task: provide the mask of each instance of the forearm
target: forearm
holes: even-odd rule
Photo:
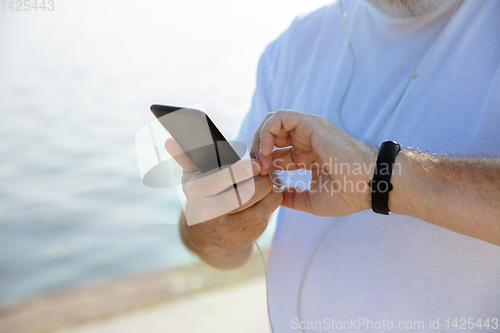
[[[183,213],[181,215],[179,222],[179,230],[182,242],[188,249],[199,257],[202,261],[215,268],[223,270],[228,270],[235,269],[244,265],[250,257],[252,250],[252,245],[242,249],[232,252],[226,251],[219,247],[215,246],[208,241],[206,235],[202,233],[202,225],[198,225],[188,226]]]
[[[418,218],[456,232],[492,243],[500,246],[500,159],[438,157],[404,151],[400,151],[396,159],[392,181],[394,188],[389,197],[389,207],[391,212]]]

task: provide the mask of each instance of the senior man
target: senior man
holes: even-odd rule
[[[458,156],[454,159],[404,151],[395,158],[401,165],[393,179],[394,190],[390,192],[388,206],[394,212],[387,216],[372,212],[369,190],[353,191],[352,200],[346,195],[331,196],[339,200],[329,201],[299,190],[275,191],[267,172],[294,164],[291,152],[304,153],[318,147],[300,145],[270,154],[275,138],[253,149],[262,162],[253,171],[264,175],[255,179],[255,196],[239,209],[204,223],[187,227],[184,219],[179,226],[185,245],[208,263],[223,270],[238,267],[247,262],[253,243],[266,228],[268,216],[282,203],[289,208],[281,208],[268,262],[270,309],[275,332],[318,331],[342,328],[363,331],[387,331],[398,327],[423,332],[463,329],[473,332],[485,330],[499,331],[500,304],[499,181],[498,161],[491,157],[500,157],[500,0],[346,0],[333,3],[305,16],[298,17],[284,33],[267,47],[260,60],[252,106],[242,126],[238,140],[252,146],[255,130],[258,143],[266,123],[261,124],[267,114],[279,109],[292,109],[303,113],[278,112],[284,122],[289,115],[315,114],[324,117],[318,122],[301,120],[293,124],[315,124],[311,133],[328,132],[318,144],[325,149],[331,168],[341,162],[369,164],[376,161],[377,151],[363,144],[393,140],[408,148],[418,149],[431,154]],[[307,188],[312,175],[292,170],[279,175],[281,183]],[[347,173],[346,180],[366,184],[373,175],[373,168],[359,174]],[[286,138],[289,129],[298,136],[302,131],[292,127],[266,133]],[[197,168],[181,155],[178,159],[188,175]],[[297,144],[290,139],[279,140],[278,148]],[[177,145],[167,142],[170,153],[180,153]],[[293,168],[308,168],[307,163]]]

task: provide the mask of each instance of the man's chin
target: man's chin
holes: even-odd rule
[[[364,0],[368,3],[377,9],[389,15],[394,17],[405,18],[416,17],[425,15],[436,10],[440,7],[447,1],[452,1],[450,0]]]

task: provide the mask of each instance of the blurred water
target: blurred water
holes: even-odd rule
[[[174,226],[181,208],[175,191],[148,188],[142,185],[135,156],[134,137],[136,131],[153,119],[148,108],[151,103],[181,105],[203,104],[213,120],[229,138],[234,137],[250,102],[258,57],[266,45],[288,26],[294,16],[325,4],[326,0],[293,1],[289,0],[240,2],[226,0],[208,1],[64,1],[55,0],[53,12],[0,12],[0,304],[13,302],[40,294],[110,279],[119,276],[188,264],[196,260],[182,246]]]

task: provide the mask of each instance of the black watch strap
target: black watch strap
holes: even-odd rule
[[[396,157],[400,149],[400,145],[393,141],[386,141],[381,144],[375,168],[373,180],[369,182],[372,194],[371,198],[372,200],[372,209],[375,213],[389,215],[389,205],[388,207],[389,193],[393,188],[390,180],[392,175],[393,167]]]

